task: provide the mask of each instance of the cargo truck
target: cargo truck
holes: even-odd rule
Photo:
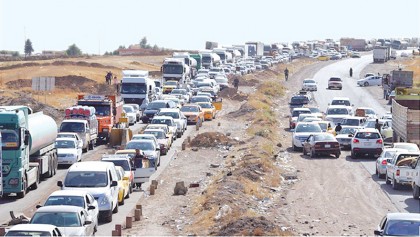
[[[395,98],[392,102],[392,118],[393,140],[395,142],[408,142],[415,143],[420,147],[420,89],[400,88],[396,88],[396,94]]]
[[[174,52],[172,57],[175,58],[180,58],[184,59],[184,63],[189,67],[189,78],[193,78],[196,76],[197,72],[196,65],[197,67],[197,61],[193,58],[192,58],[188,52]]]
[[[210,50],[211,50],[218,47],[218,43],[216,42],[206,41],[205,45],[205,49]]]
[[[217,54],[220,58],[221,63],[224,64],[232,62],[232,54],[228,52],[227,51],[225,48],[215,48],[214,50],[213,48],[213,53]]]
[[[154,81],[149,78],[149,72],[140,70],[123,70],[122,73],[123,74],[121,88],[121,96],[125,104],[138,104],[143,111],[147,107],[148,103],[155,99],[155,89],[156,85]]]
[[[190,70],[188,65],[186,65],[184,59],[180,58],[166,58],[162,66],[162,73],[163,83],[165,84],[166,81],[177,81],[179,85],[185,84],[189,82],[190,78]]]
[[[388,61],[390,59],[391,53],[390,47],[384,46],[375,46],[373,50],[373,60],[375,63],[380,62],[384,63]]]
[[[45,115],[41,112],[33,113],[29,107],[25,106],[0,106],[0,130],[2,137],[2,159],[3,197],[15,193],[18,198],[23,198],[29,189],[36,189],[41,179],[45,177],[51,177],[56,174],[58,162],[57,157],[57,153],[54,143],[57,136],[57,124],[54,119],[49,116]]]
[[[88,149],[92,150],[96,144],[98,137],[98,122],[96,118],[95,112],[95,108],[90,106],[76,106],[74,107],[70,107],[65,110],[65,118],[61,123],[59,131],[62,132],[72,132],[76,133],[80,136],[83,141],[83,145],[82,149],[85,153]]]
[[[200,54],[190,54],[190,58],[191,57],[196,60],[196,64],[195,69],[196,67],[197,71],[202,68],[202,55]]]
[[[255,49],[254,53],[249,54],[249,56],[256,57],[262,57],[264,54],[264,44],[261,42],[246,42],[245,44],[250,46],[254,46],[254,51]]]
[[[207,69],[208,69],[212,67],[216,67],[220,66],[220,62],[221,62],[220,56],[214,53],[210,52],[201,52],[202,58],[202,66]]]
[[[120,121],[121,116],[123,109],[123,102],[121,96],[115,95],[78,95],[78,100],[77,104],[81,106],[90,106],[95,108],[95,112],[96,118],[98,122],[98,139],[99,139],[107,143],[109,140],[112,129],[117,127]]]

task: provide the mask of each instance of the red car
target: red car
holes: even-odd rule
[[[329,155],[333,154],[337,158],[339,158],[340,154],[341,154],[340,145],[339,143],[334,136],[330,133],[321,133],[317,134],[314,134],[309,136],[305,142],[303,144],[303,155],[309,154],[309,155],[312,159],[318,155]]]

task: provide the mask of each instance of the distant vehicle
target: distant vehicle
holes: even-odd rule
[[[385,178],[387,168],[387,164],[390,163],[393,157],[397,152],[404,151],[404,149],[392,148],[384,148],[384,149],[380,156],[377,158],[376,163],[376,172],[375,172],[379,179],[380,178]]]
[[[309,103],[309,100],[307,96],[303,95],[295,95],[290,98],[289,106],[291,108],[293,108],[304,107],[302,106]]]
[[[340,145],[343,149],[350,149],[351,147],[351,143],[352,137],[348,135],[354,135],[358,128],[359,129],[361,128],[353,126],[348,126],[344,125],[340,131],[336,134],[336,138]]]
[[[330,57],[326,55],[320,55],[322,56],[318,56],[317,59],[321,61],[326,61],[330,60]]]
[[[161,153],[162,155],[166,155],[171,145],[171,141],[169,141],[169,136],[168,138],[164,130],[160,129],[147,129],[142,133],[147,134],[151,134],[155,136],[158,142],[161,149]]]
[[[184,105],[181,109],[182,114],[183,113],[186,118],[187,116],[187,122],[193,124],[197,124],[201,125],[204,120],[204,112],[203,112],[201,107],[197,104],[186,104],[188,105]],[[202,102],[210,102],[211,104],[211,99],[210,101],[207,100]]]
[[[311,91],[317,91],[317,84],[315,80],[311,79],[306,79],[303,81],[302,90]]]
[[[124,105],[132,106],[134,110],[134,111],[136,114],[136,122],[139,122],[142,114],[142,111],[139,105],[137,104],[126,104]]]
[[[331,121],[335,124],[341,123],[342,119],[347,117],[351,115],[351,111],[348,106],[338,105],[331,105],[327,108],[325,120]]]
[[[371,86],[375,85],[378,86],[382,85],[382,80],[383,80],[381,76],[369,76],[369,77],[357,80],[357,85],[362,86]]]
[[[328,89],[334,89],[332,88],[342,90],[342,82],[341,78],[335,77],[331,77],[328,82]]]
[[[181,137],[176,133],[178,133],[177,126],[177,125],[174,120],[171,116],[156,116],[151,120],[151,124],[166,124],[169,128],[171,132],[173,135],[174,140],[175,140],[179,137]]]
[[[350,107],[353,106],[350,102],[350,99],[347,97],[334,97],[331,102],[330,105],[342,105]]]
[[[14,226],[13,226],[6,232],[5,236],[36,236],[51,237],[55,237],[64,236],[64,235],[59,229],[59,228],[53,225],[47,224],[19,224]]]
[[[55,147],[57,150],[58,164],[61,165],[69,165],[73,164],[82,160],[82,146],[80,142],[79,142],[74,138],[57,138],[55,141]]]
[[[80,136],[76,133],[66,132],[61,132],[57,134],[57,138],[73,138],[77,140],[79,145],[80,144],[83,148],[83,141]]]
[[[352,58],[361,58],[361,54],[357,52],[353,52],[351,55]]]
[[[379,236],[419,236],[420,226],[420,214],[414,213],[388,213],[380,222],[375,231],[374,230],[374,235]]]
[[[159,109],[168,108],[176,108],[176,106],[175,102],[168,100],[155,100],[149,104],[143,114],[143,116],[141,119],[143,123],[147,123],[151,120],[152,120],[155,115],[156,114],[161,110]]]
[[[124,105],[123,107],[124,113],[125,113],[127,118],[128,118],[129,125],[134,125],[136,123],[137,119],[137,114],[134,108],[132,108],[134,107],[129,105]]]
[[[301,122],[297,123],[296,127],[293,133],[292,140],[292,147],[294,151],[297,151],[298,149],[303,147],[303,144],[307,139],[310,135],[315,135],[313,134],[321,133],[322,131],[320,127],[317,123],[313,122],[308,123],[304,122]]]
[[[329,155],[333,154],[338,159],[341,153],[340,149],[340,145],[336,139],[332,134],[328,133],[317,133],[319,134],[314,134],[309,136],[305,142],[303,144],[303,155],[309,154],[310,158],[314,158],[318,155],[324,154],[325,155]]]
[[[165,109],[161,109],[159,113],[156,115],[161,116],[169,116],[173,118],[177,126],[177,133],[179,139],[184,133],[187,129],[187,118],[181,113],[180,109],[176,109],[174,108],[170,109],[164,108]]]
[[[119,190],[118,199],[119,205],[124,205],[125,201],[125,199],[130,197],[131,188],[131,184],[128,176],[125,175],[124,169],[120,166],[116,166],[117,173],[118,179],[118,184]]]
[[[160,160],[161,156],[160,151],[160,146],[156,146],[156,145],[153,141],[147,140],[132,140],[126,144],[126,149],[138,149],[144,152],[144,154],[149,158],[147,159],[151,160],[155,168],[156,171],[159,165],[160,167]]]
[[[294,129],[297,122],[297,120],[300,114],[311,114],[311,110],[308,108],[294,108],[292,111],[291,116],[289,118],[289,127],[290,129]]]

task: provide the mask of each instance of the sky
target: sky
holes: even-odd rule
[[[243,44],[247,41],[259,41],[266,43],[288,42],[331,38],[337,40],[342,37],[350,37],[370,39],[375,38],[420,37],[420,0],[245,0],[76,0],[0,0],[0,50],[9,50],[23,52],[25,39],[30,39],[35,53],[39,53],[45,50],[66,50],[71,44],[76,44],[84,54],[101,54],[115,50],[120,46],[127,46],[138,43],[145,36],[150,44],[173,49],[199,50],[205,48],[205,41],[214,41],[222,45]]]

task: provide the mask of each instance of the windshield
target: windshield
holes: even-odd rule
[[[404,143],[402,144],[394,143],[394,148],[406,149],[407,150],[410,152],[418,152],[419,150],[419,149],[416,144],[404,144]]]
[[[326,131],[328,127],[327,123],[318,123],[318,124],[320,127],[322,131]]]
[[[340,82],[343,81],[339,78],[330,78],[329,81],[338,81]]]
[[[168,74],[182,74],[184,69],[182,65],[163,65],[163,73]]]
[[[128,107],[124,106],[123,109],[126,113],[134,113],[134,109],[132,107]]]
[[[386,151],[386,150],[382,152],[385,154],[382,154],[382,157],[387,158],[392,158],[396,152],[397,151]]]
[[[173,125],[171,120],[167,119],[153,119],[151,122],[151,124],[165,124],[169,126],[172,126]]]
[[[57,140],[59,141],[55,141],[55,148],[76,148],[76,145],[74,141],[70,140]]]
[[[304,80],[303,82],[304,84],[309,83],[315,83],[315,81],[313,80]]]
[[[200,107],[205,108],[212,108],[212,104],[208,103],[199,103]]]
[[[298,120],[298,121],[302,121],[306,118],[311,117],[315,118],[317,117],[311,114],[301,114],[303,115],[299,115]]]
[[[64,205],[84,207],[85,206],[84,197],[82,196],[50,196],[46,201],[44,205],[44,206],[59,205]]]
[[[306,99],[303,97],[292,97],[291,99],[291,103],[299,103],[303,104]]]
[[[369,128],[375,128],[376,121],[372,120],[365,122],[364,127]]]
[[[332,105],[341,105],[350,106],[350,102],[347,100],[333,100],[331,104]]]
[[[31,219],[30,223],[33,224],[50,224],[54,225],[58,227],[80,227],[81,225],[79,217],[77,213],[75,212],[36,212],[32,218]]]
[[[308,111],[293,111],[292,116],[293,117],[297,117],[301,114],[309,114],[312,112]]]
[[[354,134],[356,130],[357,129],[353,128],[345,127],[346,128],[342,128],[339,133],[340,134]]]
[[[181,109],[182,112],[199,112],[199,108],[195,106],[183,106]]]
[[[205,63],[211,63],[211,57],[209,56],[203,56],[202,58],[202,62]]]
[[[145,131],[144,134],[150,134],[154,135],[157,139],[164,139],[166,138],[166,134],[165,136],[164,132],[158,131]]]
[[[19,135],[13,130],[0,130],[1,134],[1,141],[3,149],[9,149],[18,148],[19,146]]]
[[[159,109],[167,107],[165,106],[167,105],[163,102],[151,102],[153,103],[149,103],[147,107],[147,109]]]
[[[175,112],[161,112],[157,115],[162,116],[169,116],[173,118],[174,119],[179,119],[179,113]]]
[[[309,108],[310,112],[313,113],[320,113],[320,112],[319,108],[316,108],[312,107],[314,108]]]
[[[359,119],[342,119],[341,124],[342,125],[355,126],[359,126]]]
[[[173,89],[171,92],[171,94],[180,94],[185,95],[186,93],[186,91],[185,90],[177,89]]]
[[[221,79],[217,78],[215,79],[217,83],[228,83],[228,80],[224,78],[219,78]]]
[[[107,175],[106,172],[101,172],[97,171],[93,172],[87,171],[71,171],[73,172],[68,172],[64,181],[64,186],[69,187],[106,187],[108,183]]]
[[[420,221],[412,220],[389,220],[386,225],[383,235],[390,236],[419,236],[420,225]]]
[[[43,236],[48,237],[46,236],[51,236],[51,233],[47,231],[34,231],[24,230],[20,231],[16,230],[16,231],[11,230],[6,233],[5,236],[20,236],[18,237],[27,236],[35,236],[33,237],[39,236]]]
[[[327,114],[330,115],[344,115],[348,114],[348,110],[344,108],[335,108],[331,109],[328,109]]]
[[[298,126],[297,126],[295,131],[296,133],[305,132],[321,132],[321,129],[319,125],[317,124],[298,124]]]
[[[122,83],[121,92],[121,94],[146,94],[147,88],[146,84],[142,83]]]
[[[102,106],[101,106],[96,105],[92,107],[95,107],[95,115],[102,116],[109,116],[110,114],[110,106]]]
[[[154,148],[152,144],[153,143],[147,142],[139,142],[135,141],[137,142],[131,142],[127,143],[126,148],[127,149],[133,149],[146,150],[144,151],[150,150],[148,151],[152,150],[153,152]]]
[[[191,99],[191,103],[204,102],[209,102],[210,100],[210,98],[208,97],[194,97]]]
[[[85,127],[84,123],[78,122],[64,122],[61,124],[60,131],[61,132],[83,132],[85,131]]]
[[[164,86],[177,86],[178,82],[176,81],[166,81],[164,84]]]

